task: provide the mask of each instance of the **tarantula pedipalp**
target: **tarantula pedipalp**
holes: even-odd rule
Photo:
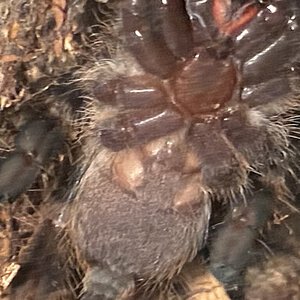
[[[284,120],[285,115],[299,106],[296,87],[297,74],[294,67],[299,49],[299,3],[295,1],[271,1],[266,4],[232,2],[223,0],[205,1],[128,1],[120,3],[121,21],[121,31],[124,35],[123,47],[110,61],[104,60],[95,68],[85,70],[84,82],[90,97],[94,98],[86,114],[86,119],[90,121],[86,141],[88,167],[80,183],[78,194],[71,207],[67,230],[82,259],[87,262],[88,268],[85,279],[85,299],[112,299],[122,294],[125,299],[132,289],[134,280],[140,281],[170,279],[186,261],[192,259],[205,242],[208,223],[211,212],[210,200],[214,198],[234,200],[234,195],[242,196],[245,188],[250,189],[252,173],[258,174],[258,180],[274,189],[276,198],[282,196],[277,194],[271,179],[287,172],[292,155],[289,149],[288,126],[279,126]],[[276,57],[277,63],[270,63]]]

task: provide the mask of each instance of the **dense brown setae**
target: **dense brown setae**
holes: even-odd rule
[[[261,231],[279,209],[279,203],[289,204],[290,191],[287,182],[293,182],[297,147],[292,138],[297,135],[297,115],[300,103],[299,92],[300,31],[299,27],[300,5],[298,0],[240,1],[235,0],[126,0],[108,2],[110,16],[103,25],[100,40],[93,45],[94,56],[76,72],[74,81],[89,100],[79,108],[80,119],[75,126],[82,133],[77,145],[83,153],[78,169],[73,174],[75,182],[57,219],[56,212],[45,216],[53,221],[43,222],[33,239],[27,255],[20,259],[21,271],[12,283],[12,299],[17,299],[23,291],[32,286],[31,276],[35,276],[36,288],[30,296],[42,298],[50,291],[57,299],[56,289],[47,287],[48,280],[62,290],[66,285],[62,283],[69,275],[62,263],[65,257],[69,257],[68,248],[59,246],[58,253],[66,252],[49,269],[49,274],[43,271],[43,263],[36,263],[36,270],[29,267],[37,252],[45,262],[53,257],[44,248],[55,252],[56,239],[66,238],[80,267],[79,277],[83,274],[82,286],[76,286],[75,293],[78,298],[86,300],[138,299],[156,297],[165,286],[174,288],[178,295],[183,291],[175,283],[182,268],[206,247],[210,253],[204,266],[228,288],[239,289],[247,266],[252,262],[251,255]],[[61,134],[56,118],[53,126],[49,120],[29,121],[15,138],[15,150],[0,164],[0,197],[7,199],[14,198],[30,186],[46,161],[56,153]],[[211,225],[220,220],[223,227],[211,238]],[[259,294],[250,284],[245,290],[248,297]],[[264,266],[263,274],[268,274],[267,267],[277,265],[275,261]],[[9,184],[14,176],[19,178],[19,184]],[[172,292],[161,295],[162,299],[171,297]],[[13,165],[16,172],[6,172]],[[102,48],[96,48],[101,43],[106,45]],[[252,280],[254,287],[260,284]]]
[[[275,189],[276,178],[284,175],[289,168],[292,155],[289,138],[289,126],[285,118],[300,104],[297,95],[297,75],[295,68],[299,46],[299,30],[298,26],[299,4],[295,1],[271,1],[265,4],[251,2],[244,4],[224,0],[204,1],[128,1],[120,2],[119,9],[121,20],[115,27],[124,37],[111,59],[98,62],[98,66],[82,72],[85,86],[90,97],[94,98],[86,112],[86,117],[91,122],[86,134],[86,149],[89,165],[80,182],[78,194],[72,205],[68,230],[80,256],[88,265],[84,283],[84,299],[104,299],[127,298],[134,290],[134,282],[158,282],[169,279],[204,246],[211,210],[211,199],[234,200],[243,197],[245,189],[255,190],[256,182],[275,193],[265,198],[254,195],[254,202],[273,201],[284,196]],[[268,211],[261,223],[250,218],[249,223],[241,221],[241,235],[247,235],[237,247],[232,263],[221,257],[229,267],[246,264],[240,262],[256,238],[256,234],[247,233],[248,226],[262,227],[269,215]],[[259,215],[263,206],[272,211],[272,205],[262,204],[249,207],[253,215]],[[216,262],[212,261],[212,270],[225,282],[227,277],[215,271],[219,258],[216,254]],[[226,229],[237,234],[233,226]],[[224,244],[223,255],[229,255]],[[250,181],[254,174],[258,175],[254,182]],[[275,56],[278,63],[273,63]]]

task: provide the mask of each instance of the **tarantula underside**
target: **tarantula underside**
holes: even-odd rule
[[[259,174],[257,180],[275,192],[274,181],[288,170],[292,154],[289,148],[288,127],[282,125],[285,115],[298,106],[295,65],[299,48],[298,25],[299,4],[295,1],[272,1],[265,4],[232,2],[219,0],[202,2],[196,1],[124,1],[120,3],[121,19],[120,31],[124,36],[124,46],[113,62],[103,61],[93,81],[87,69],[86,81],[89,91],[94,100],[87,112],[92,124],[86,144],[88,151],[93,151],[93,157],[80,185],[79,195],[73,203],[70,230],[71,238],[89,265],[85,283],[86,292],[84,299],[101,297],[110,299],[122,294],[127,295],[132,288],[134,280],[141,281],[170,279],[180,270],[184,263],[192,259],[205,242],[208,223],[211,213],[211,198],[238,200],[250,186],[252,174]],[[264,211],[263,217],[251,217],[242,213],[250,221],[244,226],[260,227],[270,211],[262,209],[261,204],[252,206],[253,210]],[[223,264],[215,261],[211,269],[218,275]],[[267,203],[272,196],[254,196]]]
[[[177,132],[177,142],[170,142],[170,148],[182,148],[173,151],[172,156],[176,166],[184,168],[184,173],[197,173],[201,178],[201,190],[214,191],[223,195],[239,189],[247,184],[249,171],[253,168],[257,171],[269,169],[265,161],[281,161],[281,151],[286,152],[287,147],[285,130],[271,120],[277,114],[285,113],[297,106],[295,81],[297,77],[294,66],[297,60],[296,54],[298,50],[297,25],[294,14],[297,9],[296,4],[281,1],[261,7],[256,4],[245,4],[239,8],[225,1],[207,1],[201,5],[196,1],[189,1],[186,8],[184,1],[174,1],[167,4],[152,2],[135,1],[122,3],[122,32],[125,36],[125,45],[137,63],[114,77],[110,80],[99,80],[91,87],[92,93],[104,106],[115,110],[96,126],[101,144],[112,151],[120,151],[126,148],[137,149],[141,145],[162,137]],[[130,170],[139,177],[137,182],[120,182],[123,187],[133,190],[141,184],[139,170],[140,165],[137,161],[136,170]],[[146,160],[153,156],[159,156],[154,151],[137,160]],[[158,151],[165,146],[150,145]],[[210,18],[205,15],[206,11],[211,11]],[[275,66],[271,63],[275,58],[278,62]],[[267,40],[266,36],[272,36],[271,40]],[[136,156],[139,149],[134,151]]]
[[[118,7],[119,14],[115,23],[118,39],[110,57],[85,66],[78,76],[89,99],[84,115],[82,146],[85,157],[82,163],[83,174],[76,187],[76,196],[65,207],[59,224],[67,233],[85,272],[81,299],[130,299],[138,286],[159,286],[160,282],[170,281],[206,244],[210,218],[215,214],[214,203],[218,200],[225,206],[228,202],[237,203],[211,247],[210,270],[225,284],[233,282],[246,265],[248,252],[257,236],[257,229],[264,227],[272,211],[277,199],[286,201],[285,196],[288,190],[284,180],[293,170],[295,153],[289,136],[294,126],[293,116],[299,108],[299,24],[300,6],[298,0],[247,1],[209,0],[205,1],[187,0],[153,1],[145,0],[121,0]],[[3,172],[0,168],[0,179]]]

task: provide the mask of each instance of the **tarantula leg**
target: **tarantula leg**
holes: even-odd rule
[[[35,121],[30,121],[20,128],[20,131],[17,135],[15,139],[16,149],[19,151],[23,151],[32,156],[39,164],[43,164],[47,159],[55,154],[61,147],[63,142],[63,138],[61,133],[59,129],[53,121],[49,120],[37,120]]]
[[[193,41],[192,28],[190,20],[185,7],[185,1],[181,0],[169,0],[165,2],[154,0],[153,5],[157,6],[158,13],[153,14],[153,17],[159,16],[161,20],[161,26],[168,46],[172,51],[176,57],[186,57],[191,51],[193,47]],[[156,29],[160,30],[159,27]],[[160,21],[158,19],[158,24]]]
[[[39,172],[39,166],[33,162],[32,157],[29,156],[23,153],[12,153],[0,163],[0,201],[8,200],[9,199],[14,198],[29,188],[35,179]]]
[[[129,109],[150,108],[158,106],[164,103],[167,96],[162,87],[159,81],[151,76],[146,75],[136,76],[126,78],[122,78],[110,81],[95,88],[94,93],[97,99],[106,104],[114,106],[121,106],[125,109]]]
[[[292,91],[291,83],[289,78],[285,77],[279,77],[262,83],[257,85],[247,86],[243,88],[241,96],[242,100],[249,105],[249,107],[263,106],[269,103],[273,103],[279,100],[286,99],[288,95],[291,95]]]
[[[63,234],[49,219],[45,219],[39,226],[30,240],[27,247],[21,251],[18,261],[21,267],[11,283],[9,297],[10,300],[28,299],[60,299],[69,300],[74,299],[74,295],[70,289],[69,283],[67,279],[68,270],[66,265],[67,249],[58,246]]]
[[[274,145],[270,142],[270,138],[267,133],[267,128],[268,124],[263,117],[254,113],[252,114],[241,110],[236,112],[226,114],[221,122],[221,127],[224,134],[229,141],[240,154],[243,155],[246,161],[252,161],[261,162],[265,161],[266,157],[271,156],[273,152],[269,149]]]
[[[296,59],[300,49],[298,38],[300,33],[298,29],[296,32],[285,33],[282,35],[270,45],[245,62],[243,66],[244,81],[244,85],[250,85],[257,84],[277,77],[281,73],[291,72],[289,70]]]
[[[258,7],[254,4],[246,4],[240,8],[239,8],[237,12],[233,13],[231,0],[214,0],[212,10],[214,19],[219,30],[221,32],[226,35],[230,35],[238,31],[255,17],[258,12]]]
[[[249,261],[250,257],[249,252],[252,248],[255,241],[258,235],[258,229],[264,226],[270,215],[271,215],[273,203],[273,196],[271,192],[264,190],[259,190],[250,197],[248,197],[248,205],[243,205],[235,207],[229,214],[223,228],[218,231],[216,238],[213,242],[210,257],[210,269],[217,278],[226,285],[236,283],[239,279],[242,272]]]
[[[211,1],[188,0],[190,1],[186,1],[186,8],[192,24],[193,29],[193,38],[195,46],[200,46],[207,41],[211,41],[214,34],[216,30],[214,21],[211,15]]]
[[[246,175],[244,168],[241,163],[223,138],[218,129],[213,128],[204,124],[194,124],[189,135],[190,138],[189,143],[197,154],[202,181],[205,187],[216,189],[227,187],[234,187],[240,185]]]
[[[0,163],[0,199],[6,200],[12,198],[14,198],[31,186],[38,174],[41,166],[43,164],[58,151],[62,144],[62,136],[58,129],[52,121],[47,120],[39,120],[37,121],[30,121],[20,128],[20,131],[15,138],[16,150]]]
[[[87,272],[83,280],[84,282],[84,293],[80,300],[116,300],[114,299],[122,300],[127,300],[131,293],[134,289],[134,282],[133,278],[121,278],[117,276],[116,272],[114,272],[109,268],[91,267]]]
[[[138,110],[108,120],[103,124],[101,125],[100,134],[101,141],[104,146],[114,151],[118,151],[128,147],[136,146],[147,142],[153,139],[163,136],[179,129],[184,126],[185,122],[182,116],[175,111],[169,108],[154,108],[156,109]]]
[[[156,16],[157,12],[155,5],[153,5],[153,1],[141,0],[126,0],[122,10],[122,17],[123,29],[129,49],[134,56],[144,69],[148,72],[163,78],[168,78],[177,67],[177,59],[168,46],[166,40],[161,31],[160,24],[154,24],[162,22],[160,17],[158,21]]]

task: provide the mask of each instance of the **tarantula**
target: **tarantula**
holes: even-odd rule
[[[83,128],[82,146],[85,158],[82,162],[82,171],[71,200],[64,209],[58,224],[66,231],[78,257],[85,269],[81,299],[129,299],[135,292],[136,286],[151,285],[170,280],[206,245],[210,218],[214,213],[213,202],[236,203],[237,207],[230,215],[228,221],[212,243],[210,270],[224,283],[234,281],[247,262],[247,254],[257,235],[256,229],[262,228],[271,214],[276,200],[286,201],[285,194],[289,191],[284,180],[293,170],[294,153],[289,135],[294,125],[291,117],[299,108],[299,26],[300,6],[298,0],[242,1],[218,0],[172,0],[168,1],[126,0],[118,3],[118,13],[113,28],[117,33],[116,44],[110,55],[84,67],[77,74],[88,98],[83,118],[77,124]],[[27,182],[15,188],[8,184],[0,185],[2,196],[16,195],[29,186]],[[39,142],[32,140],[36,151],[29,163],[30,168],[34,162],[43,163],[47,150],[38,150]],[[22,153],[5,161],[0,170],[0,178],[5,177],[6,164],[18,166],[17,159],[23,159]],[[46,139],[42,140],[46,147],[52,136],[45,126]],[[27,145],[20,150],[32,153]],[[27,131],[34,133],[33,127],[27,126]],[[22,145],[22,139],[18,138],[15,144]]]

